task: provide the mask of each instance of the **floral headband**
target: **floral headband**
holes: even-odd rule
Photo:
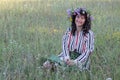
[[[89,12],[84,8],[75,8],[77,9],[72,10],[74,9],[68,9],[67,11],[68,17],[70,20],[71,22],[72,20],[72,15],[78,15],[82,14],[85,15],[86,13],[88,18],[89,16],[91,21],[94,20],[93,16],[91,16]]]

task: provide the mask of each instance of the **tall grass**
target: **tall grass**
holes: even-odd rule
[[[104,80],[109,77],[110,77],[114,80],[119,80],[120,78],[120,67],[119,69],[120,63],[120,27],[119,29],[120,12],[119,8],[120,6],[120,2],[116,0],[100,0],[102,1],[96,0],[62,0],[17,0],[19,1],[13,0],[3,0],[1,1],[0,2],[0,80],[48,80],[48,78],[51,80],[87,80],[88,75],[87,77],[88,72],[78,72],[74,73],[74,71],[70,73],[68,72],[63,71],[56,73],[58,74],[44,75],[43,72],[45,72],[41,69],[40,64],[40,58],[42,57],[46,57],[51,54],[58,54],[62,51],[61,44],[61,39],[67,27],[70,26],[70,22],[67,20],[67,16],[66,11],[68,8],[85,7],[89,10],[90,10],[95,19],[92,24],[92,30],[94,31],[95,35],[95,49],[91,57],[91,71],[93,80]],[[61,74],[61,72],[64,72],[64,75]]]

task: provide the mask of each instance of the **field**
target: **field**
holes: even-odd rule
[[[94,17],[94,21],[92,23],[92,31],[94,32],[95,36],[95,49],[92,55],[91,56],[91,68],[92,80],[106,80],[106,78],[112,78],[112,80],[120,80],[120,20],[120,9],[119,11],[120,5],[120,1],[118,0],[1,0],[0,3],[0,80],[87,80],[88,75],[87,77],[88,72],[72,72],[70,73],[66,71],[64,75],[63,74],[62,76],[60,72],[54,74],[54,73],[50,75],[43,75],[43,71],[44,72],[41,68],[40,61],[41,57],[47,57],[51,54],[55,54],[58,55],[62,50],[61,46],[62,41],[62,37],[67,28],[67,27],[71,26],[70,25],[69,19],[68,21],[67,16],[66,10],[70,8],[82,7],[86,7],[91,13]]]

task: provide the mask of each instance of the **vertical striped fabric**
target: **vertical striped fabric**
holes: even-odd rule
[[[70,58],[69,55],[69,51],[74,51],[76,49],[77,52],[82,54],[77,58],[74,60],[76,64],[79,60],[79,62],[83,62],[86,61],[91,52],[94,50],[94,35],[92,31],[90,30],[89,29],[89,33],[87,33],[84,37],[83,32],[84,31],[82,31],[78,33],[76,31],[75,36],[71,35],[71,28],[68,28],[65,33],[62,40],[62,47],[63,51],[59,56],[63,58],[64,59],[69,59]]]

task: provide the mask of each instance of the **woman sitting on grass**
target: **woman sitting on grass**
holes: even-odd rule
[[[94,48],[94,35],[92,31],[91,30],[91,16],[85,9],[81,8],[76,8],[78,9],[72,10],[74,11],[70,10],[67,11],[71,22],[71,27],[69,27],[63,37],[62,42],[62,46],[63,50],[61,54],[58,56],[63,62],[69,66],[74,66],[74,65],[80,68],[88,69],[89,68],[86,64],[90,63],[89,62],[89,57],[92,52],[93,52]],[[42,65],[46,68],[49,68],[50,64],[51,65],[49,61],[47,61]]]

